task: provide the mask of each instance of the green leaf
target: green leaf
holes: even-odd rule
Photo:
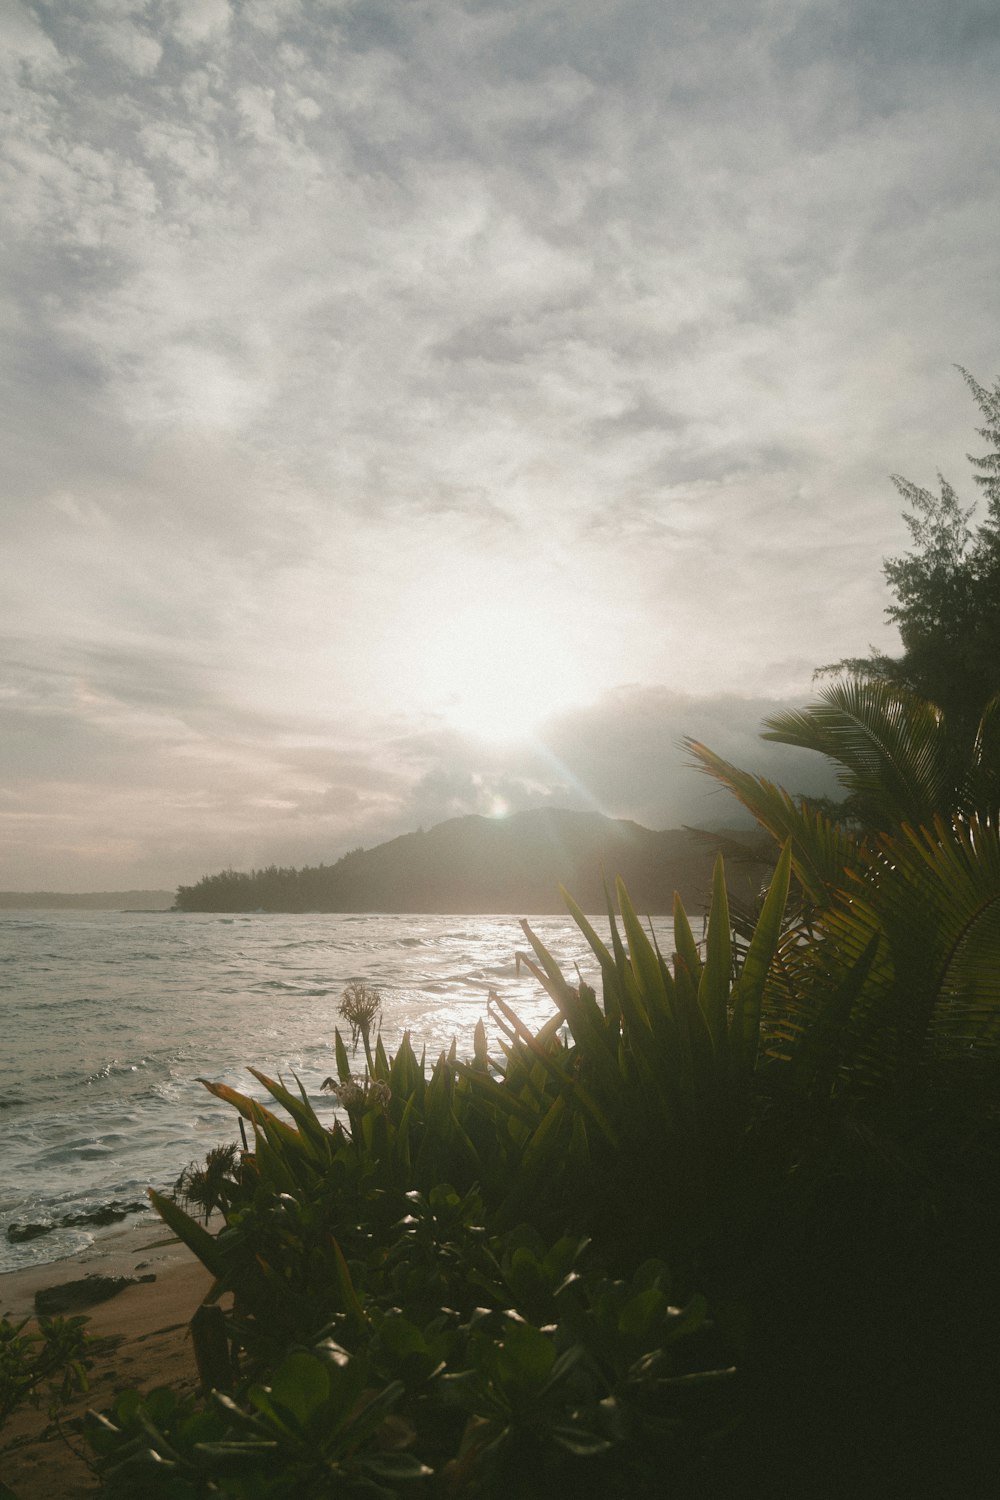
[[[390,1067],[390,1083],[394,1099],[409,1100],[414,1097],[422,1107],[426,1086],[423,1057],[418,1063],[412,1047],[409,1031],[405,1031]]]
[[[738,1051],[742,1067],[748,1072],[753,1070],[757,1058],[763,995],[768,973],[778,945],[790,881],[792,845],[789,838],[784,845],[769,886],[734,995],[734,1011],[732,1027],[734,1049]]]
[[[351,1078],[351,1065],[343,1039],[338,1029],[335,1029],[335,1052],[338,1076],[341,1083],[349,1082]]]
[[[427,1343],[420,1329],[406,1317],[399,1313],[390,1313],[383,1318],[378,1327],[378,1338],[392,1354],[401,1360],[412,1354],[426,1355],[428,1351]]]
[[[713,880],[713,891],[706,945],[706,958],[698,989],[699,1004],[706,1019],[717,1054],[724,1051],[728,1033],[728,1006],[731,978],[731,930],[723,859],[720,854],[716,859]]]
[[[532,1134],[522,1158],[521,1169],[525,1176],[532,1177],[553,1163],[553,1152],[559,1143],[560,1128],[564,1118],[566,1107],[566,1096],[560,1093],[553,1101],[548,1111]]]
[[[460,1062],[456,1064],[456,1075],[469,1081],[475,1096],[489,1102],[505,1113],[518,1119],[530,1127],[534,1127],[538,1121],[538,1111],[527,1104],[503,1083],[486,1074],[481,1073],[470,1064]]]
[[[149,1196],[155,1210],[178,1238],[187,1246],[215,1277],[220,1278],[225,1270],[225,1262],[217,1241],[207,1230],[189,1215],[172,1199],[149,1188]]]
[[[365,1455],[358,1460],[358,1467],[368,1474],[391,1483],[406,1482],[431,1476],[433,1471],[413,1455],[403,1452],[384,1451],[379,1453]]]
[[[598,936],[585,914],[564,887],[560,887],[560,892],[571,915],[590,946],[601,967],[604,996],[604,1015],[615,1032],[620,1018],[621,1001],[620,997],[621,980],[615,958]]]
[[[612,1441],[586,1428],[567,1424],[559,1424],[551,1428],[551,1435],[554,1442],[576,1457],[583,1458],[596,1456],[606,1452],[614,1445]]]
[[[269,1427],[296,1442],[300,1437],[295,1420],[273,1401],[270,1388],[260,1385],[252,1385],[247,1392],[247,1400],[265,1420]]]
[[[330,1395],[330,1382],[327,1369],[322,1362],[307,1352],[295,1352],[288,1356],[279,1367],[272,1380],[271,1391],[273,1400],[292,1416],[304,1430],[308,1427],[312,1419],[324,1406]]]
[[[510,1321],[505,1325],[498,1364],[498,1371],[504,1384],[510,1388],[517,1387],[538,1390],[544,1385],[553,1367],[556,1356],[555,1346],[550,1338],[532,1325],[525,1322]]]
[[[333,1244],[335,1272],[342,1305],[356,1327],[363,1327],[366,1321],[363,1307],[355,1290],[348,1265],[339,1244],[335,1240]]]
[[[649,1028],[652,1010],[670,1015],[670,1006],[659,957],[646,935],[633,907],[624,882],[619,878],[616,884],[619,905],[628,942],[632,970],[637,982],[638,1018]]]
[[[273,1455],[279,1451],[280,1445],[276,1440],[270,1439],[203,1441],[195,1444],[195,1451],[205,1457],[226,1460],[227,1466],[234,1460],[244,1460],[248,1467],[252,1461],[255,1465],[263,1457]]]
[[[272,1079],[256,1068],[250,1066],[248,1070],[289,1113],[299,1128],[299,1145],[309,1153],[317,1162],[329,1161],[331,1137],[319,1120],[307,1099],[299,1082],[301,1097],[297,1098],[283,1084]]]
[[[627,1302],[618,1319],[618,1329],[625,1336],[631,1338],[643,1338],[660,1322],[662,1315],[668,1304],[666,1295],[659,1288],[651,1287],[638,1293]]]
[[[532,970],[556,1002],[561,1006],[563,998],[572,989],[562,972],[558,963],[524,919],[520,923],[544,971],[544,977],[532,966]]]
[[[696,988],[700,980],[702,969],[702,961],[685,911],[679,895],[675,891],[673,905],[673,919],[674,939],[677,955],[686,969]]]
[[[390,1072],[389,1063],[380,1032],[376,1040],[374,1063],[372,1070],[372,1078],[389,1082]]]
[[[704,1324],[708,1315],[708,1303],[702,1294],[694,1294],[683,1307],[670,1309],[668,1318],[660,1335],[664,1345],[676,1342],[694,1332]]]
[[[598,1006],[593,991],[583,983],[577,988],[569,986],[559,973],[558,983],[552,976],[550,970],[558,971],[555,961],[549,958],[550,969],[541,968],[526,955],[518,954],[519,963],[528,969],[548,993],[564,1018],[582,1055],[586,1072],[593,1075],[593,1081],[600,1092],[615,1091],[621,1086],[615,1054],[617,1043],[617,1024],[608,1022]],[[535,1039],[497,995],[493,1002],[511,1021],[514,1028],[528,1046],[546,1057],[550,1056],[549,1050],[540,1045],[545,1029]],[[521,926],[537,951],[546,952],[526,921],[522,920]]]

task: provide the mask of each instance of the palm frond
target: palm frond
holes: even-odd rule
[[[856,842],[849,830],[825,813],[816,809],[805,799],[795,799],[788,792],[765,779],[739,769],[717,755],[700,742],[689,738],[684,741],[685,747],[694,758],[695,766],[726,786],[782,846],[790,839],[792,866],[795,877],[812,902],[821,906],[828,901],[831,889],[841,885],[845,868],[856,859]]]
[[[914,1047],[940,1054],[987,1051],[1000,1057],[1000,835],[996,822],[976,818],[935,819],[932,828],[904,829],[898,837],[885,837],[867,857],[866,880],[878,882],[878,910],[892,954],[896,987],[912,1018]]]
[[[829,684],[821,690],[819,702],[801,710],[779,713],[768,718],[761,738],[819,752],[837,763],[838,779],[848,794],[848,808],[866,826],[880,829],[928,822],[936,812],[953,807],[957,790],[954,760],[939,708],[889,683],[852,677]]]

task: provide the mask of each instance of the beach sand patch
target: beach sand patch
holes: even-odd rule
[[[88,1409],[106,1410],[121,1391],[134,1387],[146,1391],[166,1383],[181,1391],[194,1391],[198,1381],[189,1323],[213,1282],[208,1272],[180,1245],[153,1248],[133,1244],[129,1250],[119,1245],[106,1259],[107,1272],[93,1272],[93,1261],[61,1263],[0,1276],[0,1310],[18,1320],[32,1313],[38,1295],[80,1286],[79,1296],[88,1296],[96,1283],[114,1283],[114,1290],[104,1292],[102,1300],[72,1307],[88,1316],[87,1332],[99,1340],[89,1378],[90,1390],[70,1402],[60,1431],[50,1422],[45,1410],[17,1412],[0,1435],[0,1479],[22,1500],[82,1500],[97,1493],[97,1482],[88,1466],[90,1451],[69,1424]],[[138,1277],[128,1274],[121,1263],[124,1254],[135,1265],[135,1256],[156,1265],[156,1272]],[[66,1280],[66,1270],[88,1270],[87,1275]]]

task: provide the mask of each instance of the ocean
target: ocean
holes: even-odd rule
[[[147,1187],[170,1188],[189,1161],[201,1161],[210,1147],[238,1139],[237,1116],[196,1082],[200,1076],[268,1097],[246,1070],[250,1064],[273,1076],[297,1074],[321,1117],[334,1121],[335,1105],[321,1082],[336,1071],[333,1046],[338,1003],[347,982],[356,978],[378,987],[383,997],[382,1038],[391,1053],[407,1029],[418,1055],[425,1048],[429,1065],[457,1037],[459,1055],[471,1055],[474,1030],[495,988],[533,1029],[553,1014],[550,1001],[515,959],[528,946],[515,916],[425,916],[8,911],[0,913],[0,1272],[55,1261],[84,1250],[109,1222],[155,1222],[144,1206]],[[598,965],[571,919],[547,916],[531,923],[571,976],[579,972],[599,989]],[[669,923],[658,934],[670,946]],[[607,920],[594,925],[605,936]]]

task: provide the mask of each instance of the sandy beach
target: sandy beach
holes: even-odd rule
[[[133,1386],[147,1390],[164,1383],[194,1389],[197,1379],[188,1326],[192,1315],[211,1285],[211,1277],[183,1245],[169,1240],[163,1225],[144,1224],[142,1229],[120,1229],[103,1236],[79,1256],[46,1265],[0,1275],[0,1313],[16,1322],[33,1314],[35,1293],[92,1276],[137,1278],[108,1300],[77,1309],[89,1318],[88,1333],[118,1341],[113,1351],[98,1357],[90,1373],[90,1391],[73,1401],[69,1414],[108,1407],[118,1392]],[[85,1461],[51,1429],[45,1412],[29,1410],[17,1413],[0,1434],[0,1478],[20,1500],[71,1500],[96,1494],[97,1484]],[[13,1452],[3,1453],[2,1446],[22,1437],[29,1440]],[[81,1440],[69,1434],[81,1454],[90,1455]],[[138,1281],[152,1275],[156,1280]]]

